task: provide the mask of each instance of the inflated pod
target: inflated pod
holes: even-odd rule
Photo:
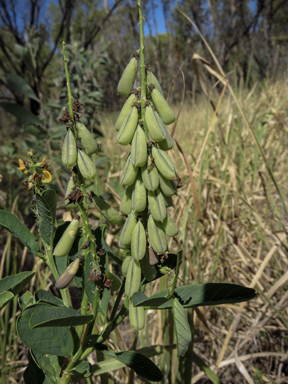
[[[153,215],[154,220],[158,221],[163,222],[166,216],[166,207],[164,198],[159,188],[154,192],[150,191],[148,191],[148,204],[152,217]]]
[[[96,195],[93,195],[93,200],[94,204],[99,212],[104,216],[107,221],[114,225],[119,224],[122,222],[123,218],[121,214],[107,203],[106,201]]]
[[[136,218],[136,216],[134,212],[131,212],[127,218],[125,222],[124,226],[119,239],[119,247],[124,249],[130,246],[131,242],[132,234],[133,230],[137,223]]]
[[[134,189],[132,195],[132,200],[131,204],[133,212],[141,212],[146,209],[147,203],[147,192],[144,184],[142,180],[141,173],[139,172],[135,181],[134,185]]]
[[[79,216],[75,215],[73,219],[64,232],[62,236],[58,242],[54,250],[54,255],[58,257],[63,257],[69,254],[69,253],[71,249],[77,233],[79,225]]]
[[[154,265],[150,265],[149,261],[149,257],[147,251],[145,255],[145,256],[141,261],[141,270],[144,276],[147,281],[151,281],[155,279],[157,275],[157,271]]]
[[[145,118],[149,133],[153,141],[158,142],[165,140],[166,137],[165,132],[162,125],[163,121],[161,125],[160,119],[161,121],[160,117],[157,112],[151,104],[150,104],[146,106],[145,111]]]
[[[130,186],[126,187],[119,207],[120,212],[121,212],[125,215],[129,215],[132,209],[132,195],[134,188],[134,184],[133,184]]]
[[[147,164],[142,167],[141,168],[141,173],[142,179],[146,189],[149,191],[154,191],[158,188],[159,184],[159,175],[156,166],[151,166],[152,163],[150,157],[148,157],[148,161]]]
[[[177,235],[179,232],[179,230],[177,226],[174,222],[173,220],[167,212],[166,218],[165,219],[162,225],[164,231],[168,237],[172,237]]]
[[[118,84],[117,90],[119,94],[124,95],[128,95],[131,91],[133,88],[134,83],[136,78],[138,67],[139,53],[135,52],[134,51],[133,56],[127,66],[126,66]]]
[[[88,155],[83,151],[79,149],[78,150],[78,155],[77,164],[79,168],[80,172],[84,179],[88,179],[92,180],[95,178],[96,174],[96,169],[95,165]]]
[[[172,179],[176,177],[176,173],[178,173],[178,170],[176,166],[170,158],[166,153],[166,152],[153,146],[152,151],[152,155],[154,159],[154,161],[158,170],[162,175],[168,179]]]
[[[145,311],[143,306],[141,307],[134,307],[133,304],[132,300],[130,300],[129,305],[129,318],[130,324],[132,328],[138,331],[144,328],[145,322]]]
[[[126,256],[124,260],[123,261],[121,268],[121,272],[124,277],[126,277],[128,271],[129,265],[132,259],[132,256]]]
[[[150,87],[153,102],[160,116],[164,123],[165,124],[170,124],[174,122],[175,120],[175,116],[165,99],[161,94],[156,88],[152,89],[152,91]]]
[[[116,137],[116,140],[119,144],[124,145],[128,145],[131,141],[134,135],[138,122],[138,111],[137,107],[133,106],[126,120],[124,120]]]
[[[76,163],[77,159],[77,152],[76,141],[72,131],[69,128],[65,137],[62,149],[62,162],[65,166],[70,167],[71,167]]]
[[[168,247],[166,236],[161,223],[154,220],[152,215],[150,215],[148,219],[148,224],[147,226],[149,238],[150,243],[155,252],[160,253],[164,253],[167,251]]]
[[[149,84],[153,83],[151,84],[155,85],[155,88],[160,92],[163,97],[164,97],[164,94],[160,84],[158,80],[154,74],[149,70],[147,70],[147,75],[146,79],[148,84]]]
[[[121,286],[121,282],[117,276],[113,275],[110,271],[106,271],[106,275],[109,280],[113,280],[113,283],[111,287],[110,286],[111,291],[115,291],[119,290],[120,286]]]
[[[58,279],[55,284],[55,287],[58,289],[63,289],[67,287],[71,282],[75,276],[79,268],[80,264],[83,259],[83,258],[80,254],[64,271],[60,277]]]
[[[134,166],[141,167],[146,163],[147,159],[147,146],[146,139],[144,131],[141,127],[142,126],[138,125],[132,140],[131,147],[131,160]]]
[[[132,258],[132,259],[129,265],[126,277],[125,286],[125,292],[128,297],[132,297],[133,294],[139,291],[141,283],[141,267],[140,262]]]
[[[175,181],[173,180],[169,180],[166,178],[160,173],[159,174],[160,188],[163,194],[167,196],[172,196],[177,194],[177,185]]]
[[[137,176],[139,168],[134,166],[132,163],[131,159],[131,155],[129,155],[125,163],[121,176],[120,180],[120,184],[124,185],[125,186],[129,186],[133,184]]]
[[[75,184],[73,180],[73,177],[71,177],[69,181],[66,189],[65,198],[65,204],[68,209],[72,209],[77,207],[77,205],[73,203],[70,203],[69,205],[69,201],[70,200],[66,199],[72,191],[75,186]]]
[[[165,125],[164,124],[165,130],[165,136],[166,136],[165,140],[158,142],[159,147],[163,150],[166,151],[167,151],[174,148],[174,141]]]
[[[138,97],[138,91],[134,92],[128,98],[122,108],[115,124],[115,128],[118,132],[121,127],[123,123],[128,117],[133,107],[133,104],[137,101]]]
[[[81,144],[81,145],[86,152],[89,156],[97,152],[98,146],[97,148],[97,144],[89,130],[87,129],[85,125],[77,121],[76,125],[78,137]]]
[[[142,260],[145,255],[146,251],[147,242],[145,230],[141,220],[139,220],[132,233],[131,246],[131,251],[132,257],[136,260]]]

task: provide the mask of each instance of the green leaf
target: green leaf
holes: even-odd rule
[[[24,311],[25,308],[30,305],[35,304],[34,296],[28,291],[27,291],[20,297],[19,298],[19,302],[21,311]]]
[[[14,298],[14,294],[13,293],[8,291],[5,291],[0,293],[0,310],[1,310]]]
[[[159,263],[155,265],[155,266],[157,273],[156,277],[152,280],[148,281],[142,275],[142,278],[141,285],[149,283],[160,278],[165,275],[165,274],[160,271],[166,267],[172,270],[176,268],[177,264],[177,254],[167,253],[169,254],[165,254],[165,257],[162,264],[160,261],[163,255],[161,254],[158,255],[159,259]],[[182,262],[182,251],[180,251],[179,254],[179,266]]]
[[[39,102],[39,100],[31,87],[26,81],[25,79],[16,74],[11,74],[11,73],[6,76],[6,81],[8,86],[11,90],[21,94],[29,98]]]
[[[82,361],[81,363],[76,366],[73,370],[74,370],[79,373],[83,376],[86,377],[90,377],[92,373],[91,370],[91,364],[87,361]]]
[[[0,209],[0,224],[4,227],[9,231],[23,243],[33,254],[39,256],[40,258],[44,258],[43,254],[39,253],[39,245],[36,238],[22,222],[14,215],[9,212]]]
[[[106,345],[102,343],[98,343],[99,334],[92,334],[94,335],[89,335],[84,339],[83,343],[86,349],[92,347],[100,351],[109,349],[108,348],[107,345]]]
[[[46,327],[57,327],[76,326],[86,324],[93,320],[93,315],[82,315],[77,311],[71,308],[64,307],[46,306],[41,306],[33,312],[30,318],[29,324],[32,329]]]
[[[160,381],[163,377],[162,373],[158,367],[147,357],[137,352],[131,351],[116,352],[110,351],[102,351],[102,353],[115,358],[115,359],[124,364],[135,371],[138,375],[148,380],[155,381]]]
[[[9,113],[23,121],[32,124],[43,126],[43,122],[35,115],[23,107],[15,103],[3,102],[1,104],[0,102],[0,106]]]
[[[38,366],[38,367],[42,369],[45,375],[50,379],[52,383],[57,383],[61,372],[61,365],[60,365],[58,356],[45,354],[42,354],[38,352],[31,350],[30,352],[32,356],[33,359]]]
[[[133,305],[136,306],[143,306],[151,308],[156,308],[156,309],[162,305],[167,302],[171,302],[171,300],[170,300],[165,297],[168,293],[168,288],[167,290],[161,291],[153,295],[148,298],[144,293],[140,292],[134,293],[133,296]]]
[[[64,306],[63,301],[50,293],[50,292],[43,290],[40,289],[35,292],[35,300],[38,302],[44,302],[53,304],[59,306]]]
[[[57,201],[57,195],[55,191],[51,189],[46,189],[41,195],[37,193],[36,196],[36,204],[38,209],[39,217],[39,229],[41,236],[46,243],[52,246],[54,234],[54,226],[56,213]]]
[[[193,352],[192,351],[193,361],[206,375],[214,384],[223,384],[220,378],[212,371],[198,355]]]
[[[225,304],[236,303],[247,301],[251,300],[256,297],[256,293],[254,289],[240,286],[235,284],[217,283],[209,283],[203,284],[187,285],[175,288],[174,295],[184,308],[188,308],[200,306]],[[142,301],[137,301],[137,306],[144,306],[153,309],[168,309],[172,308],[172,300],[169,300],[160,304],[160,303],[168,292],[166,289],[165,291],[159,292]]]
[[[8,276],[0,280],[0,292],[9,291],[16,295],[26,286],[35,274],[35,272],[22,272],[15,275],[9,276]]]
[[[185,310],[183,307],[176,298],[172,298],[172,309],[174,322],[176,331],[177,343],[177,352],[178,350],[177,356],[180,356],[185,354],[189,347],[189,344],[192,340],[192,336],[190,327],[186,314]]]
[[[20,338],[27,347],[33,350],[42,354],[48,354],[62,356],[70,356],[73,354],[74,344],[72,334],[68,327],[48,327],[38,328],[32,329],[29,324],[30,318],[36,309],[38,309],[40,305],[42,306],[44,304],[36,304],[25,309],[18,319],[17,323],[17,327],[18,333]]]

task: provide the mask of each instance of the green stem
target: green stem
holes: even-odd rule
[[[148,130],[145,118],[145,114],[146,92],[146,85],[147,87],[146,80],[145,60],[144,53],[144,39],[143,18],[144,20],[142,13],[141,0],[138,0],[139,17],[140,35],[140,56],[141,64],[140,68],[141,72],[141,116],[143,123],[144,130],[147,142],[149,141]]]
[[[169,290],[167,296],[166,294],[167,299],[169,299],[173,296],[175,288],[176,288],[177,279],[178,277],[180,260],[179,256],[179,252],[181,252],[182,251],[178,251],[177,254],[177,263],[175,271],[175,273],[172,284],[171,288]]]
[[[64,65],[66,78],[68,95],[68,99],[69,113],[72,118],[72,122],[74,134],[75,134],[75,125],[73,107],[73,99],[71,91],[70,79],[70,75],[68,69],[68,60],[66,57],[65,49],[66,45],[67,44],[63,41],[62,45],[63,47],[63,51]]]

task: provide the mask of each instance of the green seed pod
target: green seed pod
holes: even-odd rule
[[[80,171],[84,179],[88,179],[92,180],[95,178],[96,174],[96,169],[95,165],[87,154],[83,151],[79,149],[78,150],[78,159],[77,163]]]
[[[128,270],[130,263],[132,259],[132,256],[126,256],[122,264],[121,268],[121,272],[124,277],[128,276],[127,275]]]
[[[134,188],[134,184],[130,185],[132,186],[126,187],[126,188],[122,197],[119,209],[124,215],[129,215],[132,209],[132,195]]]
[[[164,125],[158,114],[154,109],[154,108],[151,104],[146,106],[145,111],[145,116],[146,122],[149,132],[150,135],[153,141],[158,142],[162,141],[166,139],[165,130],[163,129],[163,125]]]
[[[114,225],[119,224],[122,222],[123,218],[121,214],[100,197],[96,196],[98,195],[93,195],[93,200],[94,204],[98,210],[105,218],[109,222]]]
[[[147,203],[147,194],[146,189],[142,180],[141,174],[139,172],[138,174],[134,184],[134,189],[132,195],[132,201],[131,206],[132,204],[132,210],[136,212],[141,212],[146,209]]]
[[[139,291],[141,283],[141,269],[140,262],[132,258],[132,259],[129,265],[126,277],[125,288],[125,292],[128,297],[132,297],[133,294]]]
[[[163,194],[167,196],[172,196],[177,194],[177,186],[175,181],[166,179],[160,172],[159,174],[160,188]]]
[[[171,237],[176,236],[179,232],[177,225],[175,224],[173,220],[167,212],[167,215],[164,221],[162,226],[167,236]]]
[[[149,261],[149,257],[147,251],[145,255],[145,256],[141,261],[141,270],[144,276],[147,281],[151,281],[155,279],[157,275],[157,273],[156,269],[154,265],[150,265]]]
[[[159,188],[154,192],[150,191],[148,191],[148,204],[152,217],[153,215],[154,220],[158,221],[163,222],[166,216],[166,207],[164,198]]]
[[[141,260],[145,256],[147,243],[146,235],[145,230],[141,221],[139,220],[132,233],[131,246],[131,251],[132,257],[136,260]]]
[[[64,271],[57,281],[56,280],[55,287],[58,289],[63,289],[67,287],[71,282],[75,276],[79,268],[80,264],[83,259],[83,258],[80,254]]]
[[[151,167],[151,162],[152,164],[150,157],[148,157],[148,161],[146,165],[141,168],[141,173],[142,179],[146,189],[149,191],[154,191],[158,188],[159,184],[159,174],[155,165]]]
[[[121,285],[121,280],[120,282],[119,278],[114,275],[109,271],[106,271],[106,275],[109,280],[113,280],[113,283],[111,287],[110,286],[111,291],[115,291],[119,290]]]
[[[68,209],[73,209],[77,207],[77,205],[73,203],[70,203],[69,205],[69,200],[67,199],[66,201],[66,199],[72,191],[75,186],[73,179],[73,177],[71,177],[68,183],[65,195],[65,204]]]
[[[164,124],[165,130],[165,136],[166,136],[165,140],[159,142],[158,144],[161,150],[167,151],[174,148],[174,141],[165,125]]]
[[[163,97],[164,97],[164,94],[160,84],[158,80],[154,74],[149,70],[147,70],[147,77],[146,79],[148,84],[149,84],[153,83],[151,84],[155,85],[155,88],[160,92]]]
[[[130,324],[132,328],[138,331],[144,328],[145,322],[145,312],[144,307],[134,307],[133,304],[132,300],[130,300],[129,305],[129,318]]]
[[[96,153],[98,148],[96,143],[92,135],[89,131],[85,126],[85,125],[79,122],[77,122],[76,125],[78,136],[80,142],[82,147],[84,148],[86,152],[89,156],[93,154],[94,153]]]
[[[176,177],[175,173],[178,173],[178,170],[174,163],[164,151],[153,146],[152,151],[152,155],[154,159],[154,161],[158,170],[162,175],[168,179],[172,179]]]
[[[130,246],[131,242],[132,234],[133,230],[136,225],[137,221],[136,220],[136,216],[134,212],[131,212],[127,218],[125,223],[121,234],[119,240],[119,247],[124,249]]]
[[[131,159],[131,155],[129,155],[125,163],[122,174],[121,173],[120,184],[121,184],[125,186],[129,186],[133,184],[137,176],[139,168],[134,166],[132,163]]]
[[[147,226],[150,243],[155,252],[160,253],[164,253],[167,251],[168,247],[166,236],[161,223],[154,220],[152,215],[150,215],[148,220],[148,224]]]
[[[173,205],[173,201],[171,196],[167,196],[163,194],[163,195],[165,202],[166,208],[171,207],[175,206]]]
[[[138,92],[137,90],[135,95],[134,91],[128,98],[122,108],[115,124],[115,127],[116,131],[119,131],[123,123],[128,117],[133,107],[133,105],[138,99]]]
[[[155,87],[151,92],[153,102],[160,116],[164,123],[165,124],[170,124],[174,122],[175,120],[175,116],[165,99],[161,94]]]
[[[127,95],[132,91],[133,87],[136,77],[138,69],[138,64],[139,54],[136,52],[134,52],[133,56],[128,64],[124,70],[124,71],[118,84],[117,90],[119,94],[123,95]]]
[[[138,122],[138,109],[134,106],[129,114],[127,118],[123,123],[116,137],[116,140],[119,144],[124,145],[128,145],[131,141],[134,135]]]
[[[54,255],[58,257],[63,257],[69,254],[69,253],[71,249],[77,233],[79,225],[79,216],[75,215],[73,219],[69,225],[64,232],[62,236],[58,242],[54,250]]]
[[[134,166],[142,167],[146,162],[147,160],[147,145],[144,130],[140,127],[142,126],[138,125],[131,144],[131,160]]]
[[[76,163],[77,159],[77,151],[76,142],[73,133],[69,128],[65,137],[62,149],[62,162],[65,166],[70,167],[71,167]]]

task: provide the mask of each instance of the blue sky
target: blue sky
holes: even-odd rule
[[[157,32],[161,34],[166,32],[165,22],[162,4],[160,0],[156,0],[154,1],[156,8],[154,11],[157,24]],[[144,33],[145,35],[149,34],[149,30],[147,24],[148,23],[144,23]],[[152,34],[154,35],[155,34],[154,27],[153,18],[151,17]]]

